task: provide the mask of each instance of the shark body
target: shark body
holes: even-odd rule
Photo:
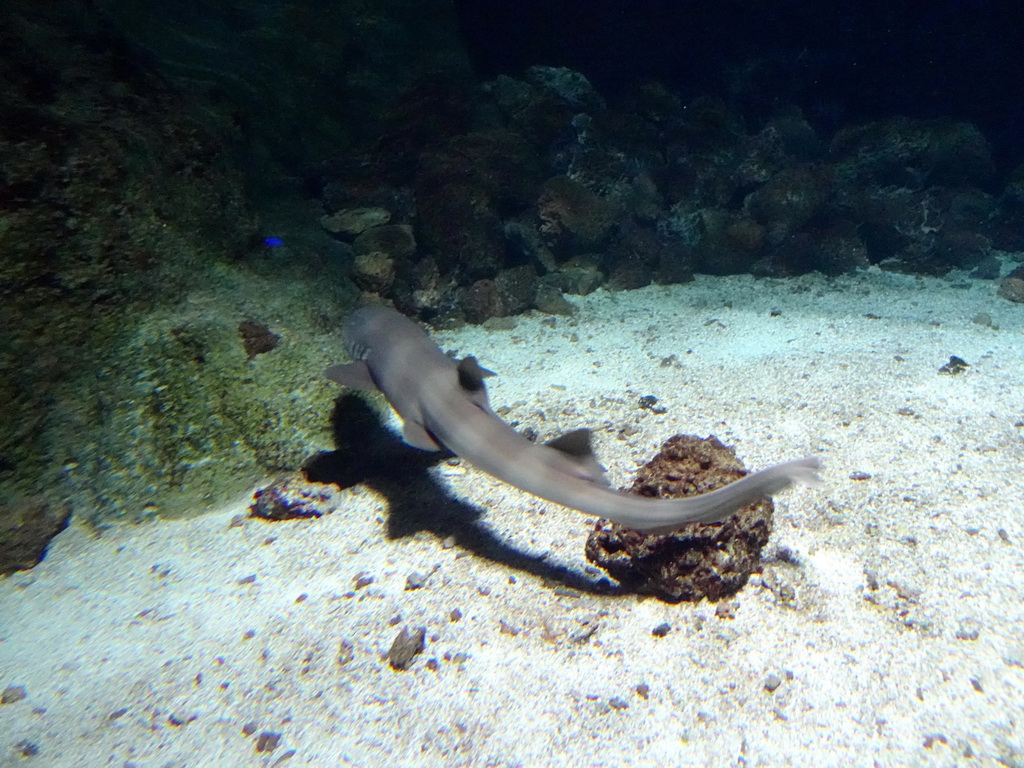
[[[590,448],[590,431],[582,428],[543,444],[533,443],[497,416],[489,406],[484,379],[495,374],[481,367],[473,356],[457,361],[444,354],[419,325],[392,309],[373,304],[355,310],[346,321],[343,336],[353,363],[328,367],[326,377],[347,387],[381,391],[403,421],[403,438],[409,445],[426,450],[448,449],[486,473],[535,496],[646,533],[666,533],[692,522],[708,523],[723,520],[744,506],[797,484],[819,485],[818,460],[810,457],[782,463],[751,474],[713,492],[680,499],[654,499],[615,491],[609,487],[603,470]]]

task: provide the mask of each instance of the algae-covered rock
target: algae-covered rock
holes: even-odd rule
[[[76,415],[63,423],[65,447],[70,459],[66,475],[77,507],[96,523],[118,517],[135,520],[148,514],[179,515],[232,497],[269,474],[297,470],[308,456],[329,444],[328,421],[333,393],[318,375],[327,362],[328,344],[311,345],[281,327],[273,330],[282,338],[274,349],[249,359],[237,317],[227,310],[200,309],[155,313],[143,321],[98,374],[78,382],[68,400],[75,405]]]

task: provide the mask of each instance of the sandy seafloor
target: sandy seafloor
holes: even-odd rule
[[[1024,308],[995,297],[995,283],[962,278],[918,279],[872,271],[855,276],[784,281],[702,277],[692,284],[580,298],[576,318],[522,317],[511,332],[470,328],[436,335],[443,348],[474,354],[501,375],[489,381],[492,405],[546,438],[581,425],[595,428],[598,454],[619,486],[673,434],[718,435],[751,469],[807,454],[821,456],[826,485],[779,495],[764,571],[735,596],[727,619],[708,603],[680,604],[561,588],[547,578],[561,569],[595,580],[582,552],[592,518],[526,496],[471,469],[443,463],[432,471],[460,510],[477,508],[497,547],[473,549],[425,530],[389,539],[385,497],[359,485],[340,494],[340,511],[313,521],[236,523],[248,500],[195,518],[111,529],[98,536],[75,524],[57,538],[43,564],[0,581],[0,687],[25,686],[27,698],[0,707],[0,766],[683,766],[1024,765]],[[393,671],[382,658],[402,626],[427,628],[427,648],[407,672]],[[668,412],[660,416],[637,408],[637,399],[651,393]],[[938,373],[953,354],[971,365],[957,377]],[[263,732],[281,735],[274,751],[256,751]],[[405,589],[413,572],[430,575],[422,589]],[[672,627],[664,638],[651,634],[663,622]],[[374,581],[356,590],[360,574]],[[39,754],[20,756],[28,742]]]

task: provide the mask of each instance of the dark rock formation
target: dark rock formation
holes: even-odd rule
[[[0,575],[31,568],[41,560],[51,539],[66,527],[70,514],[70,509],[66,504],[53,506],[40,499],[0,503]]]

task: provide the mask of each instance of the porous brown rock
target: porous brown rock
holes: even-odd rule
[[[602,519],[588,538],[585,549],[588,560],[606,571],[626,589],[657,596],[668,601],[698,601],[703,598],[716,601],[734,594],[744,586],[760,562],[760,554],[771,533],[773,505],[770,499],[763,499],[743,508],[723,522],[711,524],[691,523],[670,534],[644,534]],[[713,436],[705,438],[689,435],[677,435],[666,441],[658,454],[639,471],[629,492],[652,498],[684,498],[715,490],[748,474],[732,448],[726,446]]]

